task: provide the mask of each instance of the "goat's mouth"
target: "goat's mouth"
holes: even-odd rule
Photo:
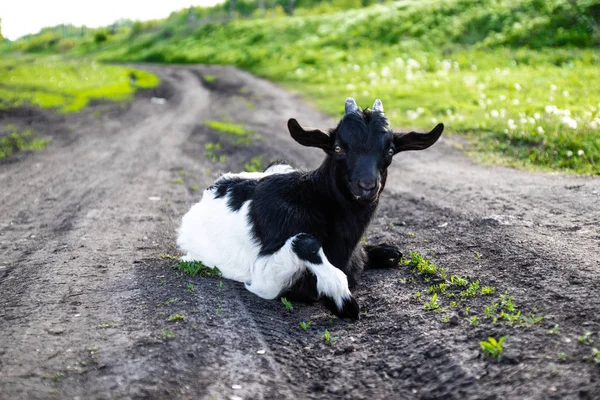
[[[371,203],[376,200],[377,200],[379,192],[378,188],[377,190],[365,191],[359,190],[357,191],[351,190],[351,194],[354,200],[360,203]]]

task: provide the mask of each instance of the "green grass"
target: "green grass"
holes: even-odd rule
[[[173,331],[171,330],[164,329],[160,329],[161,337],[162,335],[163,340],[170,340],[175,338],[175,335]]]
[[[483,341],[479,342],[481,348],[483,353],[488,356],[495,358],[500,361],[502,356],[503,350],[503,344],[507,336],[502,336],[497,341],[494,337],[489,337],[487,341]]]
[[[434,276],[437,272],[437,267],[426,259],[416,252],[410,252],[410,258],[404,261],[405,265],[406,265],[412,270],[417,271],[421,274],[425,276]]]
[[[323,338],[326,343],[330,345],[334,343],[335,341],[339,340],[339,337],[337,336],[332,336],[330,332],[326,329],[325,329],[324,333]]]
[[[247,134],[246,130],[243,126],[233,123],[221,121],[212,120],[208,120],[204,122],[208,127],[214,130],[225,133],[239,136],[243,136]]]
[[[300,327],[305,331],[309,331],[308,330],[313,323],[313,321],[307,321],[309,322],[302,321],[300,322],[299,323]]]
[[[10,126],[7,129],[9,133],[4,136],[0,136],[0,160],[10,156],[17,151],[36,150],[44,149],[50,142],[50,140],[37,138],[31,130],[27,130],[22,132],[17,132],[16,127]]]
[[[244,165],[244,170],[248,172],[261,172],[263,171],[262,156],[256,156],[251,158],[249,162]]]
[[[165,21],[123,27],[99,43],[91,35],[66,43],[51,30],[12,44],[10,48],[25,51],[62,51],[72,55],[92,54],[100,60],[227,64],[234,65],[286,85],[334,116],[342,115],[344,98],[352,95],[362,107],[370,106],[377,96],[383,100],[387,116],[395,127],[429,129],[437,122],[445,122],[448,132],[462,133],[471,143],[465,150],[478,160],[520,167],[600,175],[600,90],[600,54],[595,47],[600,43],[595,16],[600,8],[599,0],[577,0],[577,7],[564,0],[473,1],[469,0],[401,0],[390,3],[330,13],[337,8],[348,8],[344,2],[311,4],[317,8],[300,10],[295,17],[273,17],[187,25],[181,13]],[[214,129],[229,129],[220,122]],[[359,3],[348,2],[349,6],[360,7]],[[325,10],[326,15],[311,15]]]
[[[185,321],[185,313],[180,314],[176,313],[169,316],[168,321],[172,322],[179,321]]]
[[[517,166],[600,174],[600,92],[594,89],[600,86],[600,54],[591,48],[597,40],[581,16],[564,1],[517,0],[512,2],[451,0],[424,0],[419,2],[405,1],[319,16],[235,21],[227,24],[205,24],[185,34],[174,29],[168,39],[147,35],[105,48],[98,57],[113,60],[233,64],[284,84],[297,91],[332,115],[341,116],[344,98],[353,95],[361,106],[370,106],[376,96],[382,99],[388,116],[394,126],[429,128],[438,121],[446,123],[448,132],[462,132],[474,143],[467,150],[479,160]],[[597,2],[586,1],[581,8],[589,13]]]
[[[45,375],[44,378],[54,380],[52,381],[58,382],[62,380],[66,377],[64,373],[60,372],[59,372],[52,375]]]
[[[105,65],[93,60],[66,60],[56,56],[38,57],[34,58],[29,56],[9,56],[3,55],[0,59],[0,109],[7,109],[29,105],[45,108],[52,108],[62,113],[81,111],[90,101],[97,99],[104,99],[116,101],[123,101],[131,99],[133,94],[137,88],[149,88],[158,85],[160,79],[151,73],[120,66]],[[131,84],[131,78],[134,74],[136,78],[135,84]]]
[[[402,261],[412,275],[410,278],[403,278],[402,283],[415,283],[419,280],[426,284],[430,284],[425,292],[432,296],[423,303],[426,311],[436,311],[441,313],[447,310],[443,307],[455,308],[464,307],[464,311],[468,316],[472,306],[477,305],[478,310],[482,311],[485,319],[479,319],[476,314],[468,318],[472,326],[485,322],[495,324],[502,323],[518,327],[531,326],[543,320],[543,316],[537,316],[533,314],[526,316],[522,315],[512,296],[505,292],[486,306],[474,301],[478,296],[490,297],[495,293],[496,288],[491,286],[480,286],[480,280],[471,279],[457,275],[449,275],[447,269],[438,267],[417,252],[411,252],[409,258]],[[413,296],[418,300],[423,299],[423,293],[419,291]],[[447,322],[450,317],[444,316],[441,321]]]
[[[175,266],[176,269],[178,269],[191,276],[204,276],[217,278],[221,278],[223,276],[217,267],[212,268],[208,267],[198,261],[179,261]]]
[[[245,128],[244,126],[230,122],[213,120],[208,120],[204,122],[206,126],[213,130],[226,135],[232,144],[237,146],[242,145],[248,145],[252,142],[253,133]]]
[[[282,297],[281,296],[281,301],[284,305],[287,311],[292,312],[294,308],[291,302],[286,299],[288,298]]]

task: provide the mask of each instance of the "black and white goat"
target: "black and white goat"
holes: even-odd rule
[[[197,260],[210,267],[218,267],[225,278],[243,282],[248,290],[267,300],[283,295],[291,300],[311,302],[321,298],[330,310],[340,317],[359,318],[359,307],[349,289],[356,284],[364,268],[385,268],[397,265],[402,253],[395,247],[388,245],[360,247],[359,242],[373,216],[386,181],[388,168],[394,155],[401,151],[426,149],[437,141],[444,129],[441,123],[428,133],[395,133],[391,130],[380,100],[376,100],[372,109],[360,110],[353,99],[346,99],[345,114],[336,128],[326,131],[315,129],[305,131],[294,118],[288,121],[289,134],[301,145],[322,148],[327,155],[321,166],[313,171],[298,171],[287,165],[272,165],[264,173],[225,174],[204,192],[201,200],[184,215],[177,242],[178,246],[186,253],[183,260]]]

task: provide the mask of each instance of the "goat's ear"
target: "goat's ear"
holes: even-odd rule
[[[292,138],[302,145],[310,147],[317,147],[327,151],[331,151],[331,139],[329,134],[323,130],[317,129],[306,130],[300,126],[296,119],[288,119],[287,125]]]
[[[395,153],[411,150],[422,150],[427,148],[434,144],[438,140],[442,133],[445,126],[441,123],[428,133],[408,132],[410,133],[394,133],[394,140]]]

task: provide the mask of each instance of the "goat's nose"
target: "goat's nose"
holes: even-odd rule
[[[359,179],[357,182],[358,186],[363,190],[369,192],[367,191],[371,191],[376,187],[377,183],[375,179]]]

